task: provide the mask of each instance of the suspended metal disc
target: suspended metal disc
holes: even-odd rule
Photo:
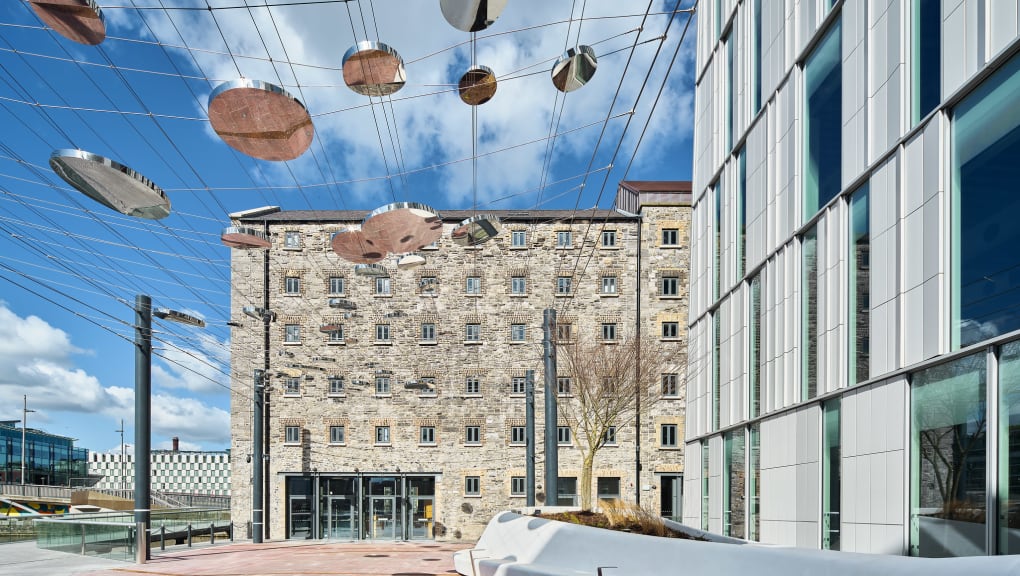
[[[438,212],[432,208],[423,204],[408,202],[396,202],[381,207],[368,214],[362,224],[361,228],[366,237],[371,239],[377,246],[395,254],[413,252],[439,239],[442,235],[442,221]]]
[[[359,264],[355,265],[354,270],[355,274],[360,276],[381,277],[389,276],[389,271],[384,266],[377,264],[371,263],[369,264]]]
[[[444,17],[453,27],[465,32],[475,32],[483,30],[491,26],[500,15],[506,6],[508,0],[440,0],[440,7]]]
[[[583,44],[574,48],[568,49],[555,64],[551,71],[552,81],[555,87],[563,92],[570,92],[582,87],[591,80],[595,73],[597,66],[597,59],[592,48]]]
[[[426,263],[426,258],[417,254],[408,254],[398,258],[397,265],[398,269],[405,270],[413,269],[421,266]]]
[[[267,235],[262,231],[251,227],[233,226],[222,229],[221,234],[221,242],[228,247],[242,249],[256,248],[267,249],[271,247],[271,242]]]
[[[86,45],[99,45],[106,37],[105,19],[99,5],[93,0],[29,0],[35,13],[43,22],[65,38]]]
[[[402,58],[394,49],[383,43],[375,41],[362,41],[346,51],[342,60],[342,71],[345,84],[356,93],[368,96],[387,96],[400,90],[406,82],[406,74]]]
[[[490,100],[495,94],[497,87],[496,76],[491,68],[480,65],[474,65],[460,79],[458,87],[459,97],[466,103],[473,106],[482,104]]]
[[[342,329],[343,325],[338,322],[327,322],[320,325],[320,332],[328,333],[337,331]]]
[[[331,244],[333,251],[341,257],[350,262],[365,264],[371,264],[381,261],[386,255],[386,249],[377,245],[374,241],[370,239],[360,230],[343,230],[334,235]]]
[[[230,146],[247,155],[264,160],[279,161],[293,160],[305,152],[313,141],[314,127],[310,116],[303,104],[281,87],[260,80],[238,79],[221,84],[210,95],[208,107],[210,123],[218,135]]]
[[[344,298],[329,298],[327,302],[329,307],[342,309],[347,310],[353,310],[357,309],[356,303],[351,300]]]
[[[451,239],[457,244],[463,246],[472,246],[479,245],[493,238],[499,234],[501,227],[499,218],[494,215],[488,214],[480,214],[462,221],[451,233]]]
[[[63,149],[54,151],[50,158],[50,165],[54,172],[76,189],[105,206],[126,215],[150,219],[160,219],[170,215],[170,202],[161,188],[142,175],[117,162],[101,156],[84,151]]]

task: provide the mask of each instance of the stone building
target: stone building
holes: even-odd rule
[[[537,504],[576,504],[581,462],[568,421],[557,422],[559,477],[555,499],[546,496],[543,484],[543,312],[556,309],[558,329],[618,342],[640,331],[671,351],[672,366],[648,385],[662,388],[659,400],[641,408],[639,431],[634,421],[620,427],[595,460],[592,487],[596,498],[625,500],[674,518],[681,516],[686,340],[688,238],[690,222],[689,182],[621,182],[613,210],[493,211],[503,224],[496,239],[472,248],[456,245],[449,232],[472,212],[442,211],[444,237],[419,252],[428,262],[408,271],[385,259],[386,276],[363,276],[330,249],[333,233],[360,227],[365,211],[254,211],[252,216],[235,215],[236,224],[266,232],[270,247],[232,252],[232,378],[233,516],[241,531],[252,513],[253,388],[255,370],[266,369],[264,526],[266,538],[397,539],[474,539],[494,513],[526,505],[525,376],[533,369],[536,393]],[[570,402],[570,374],[557,373],[559,402]]]

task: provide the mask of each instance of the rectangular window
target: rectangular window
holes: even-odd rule
[[[557,426],[557,441],[558,445],[571,445],[572,441],[571,430],[569,426]]]
[[[511,342],[524,342],[526,337],[526,326],[523,324],[511,324]]]
[[[577,506],[578,502],[577,487],[577,477],[557,477],[556,496],[555,504],[558,506]]]
[[[1020,341],[1014,341],[1002,346],[999,352],[999,388],[998,463],[999,467],[998,492],[999,511],[998,530],[998,554],[1017,554],[1020,550],[1020,541],[1017,537],[1017,527],[1020,527],[1020,506],[1016,505],[1020,497],[1020,428]]]
[[[422,444],[435,444],[435,426],[421,426],[420,428],[419,443]]]
[[[761,291],[761,274],[759,273],[750,282],[748,325],[748,336],[749,340],[748,351],[748,366],[749,382],[748,386],[749,408],[750,418],[757,418],[760,414],[761,388],[761,375],[763,363],[762,350],[762,320],[763,314],[761,302],[762,298]]]
[[[465,496],[480,496],[480,476],[466,476],[465,479]]]
[[[912,0],[913,32],[913,73],[912,124],[916,125],[919,121],[938,106],[941,100],[941,53],[942,49],[941,36],[941,0]]]
[[[511,394],[526,394],[526,377],[513,377],[511,380]]]
[[[285,381],[285,395],[300,395],[300,378],[288,377]]]
[[[988,417],[986,402],[986,355],[982,352],[917,372],[911,377],[911,450],[910,553],[914,556],[961,556],[987,553],[985,544],[986,532],[987,469],[986,436]]]
[[[468,294],[481,294],[481,277],[477,276],[468,276],[465,281],[465,292]]]
[[[391,295],[391,277],[377,277],[375,280],[375,295]]]
[[[667,448],[673,448],[677,447],[677,424],[662,424],[660,427],[660,447]]]
[[[617,325],[618,324],[614,323],[605,322],[601,324],[601,339],[604,341],[615,341],[617,337]]]
[[[424,295],[434,295],[438,292],[439,283],[438,278],[433,276],[424,276],[419,279],[418,284],[420,293]]]
[[[557,377],[557,391],[558,395],[562,396],[566,396],[572,394],[572,378],[564,376]]]
[[[822,485],[823,496],[822,509],[823,514],[822,537],[822,549],[835,550],[840,550],[840,519],[841,477],[840,466],[841,462],[840,443],[840,400],[838,397],[823,404],[823,436],[822,469],[823,476]]]
[[[802,345],[801,400],[805,400],[815,397],[817,393],[817,379],[818,313],[819,309],[818,292],[817,226],[814,226],[804,234],[801,241],[802,259]]]
[[[661,296],[674,297],[679,295],[679,278],[675,276],[663,276],[661,279]]]
[[[470,324],[465,324],[465,341],[472,342],[477,342],[481,340],[480,335],[481,329],[481,325],[476,323]]]
[[[701,441],[700,447],[702,460],[701,489],[701,529],[705,531],[709,531],[709,520],[710,498],[709,490],[710,476],[710,457],[708,439]]]
[[[1016,248],[1020,243],[1020,226],[1016,226],[1008,216],[1020,213],[1020,200],[1015,184],[1020,178],[1020,116],[1014,114],[1015,104],[1020,98],[1020,57],[1014,56],[958,104],[953,110],[950,157],[952,174],[951,193],[951,269],[952,343],[954,349],[976,343],[997,335],[1020,329],[1020,308],[1017,304],[1017,295],[1020,290],[1020,252]]]
[[[524,476],[511,476],[511,496],[517,496],[517,497],[526,495],[526,480]]]
[[[606,502],[614,501],[620,499],[620,477],[599,477],[596,482],[597,494],[598,500]]]
[[[723,475],[723,495],[725,500],[723,510],[723,534],[730,537],[745,538],[746,515],[744,494],[745,460],[745,438],[743,428],[724,434],[724,464],[726,468]]]
[[[435,342],[436,338],[436,328],[434,323],[422,323],[421,328],[420,337],[422,341]]]
[[[329,389],[329,395],[341,395],[345,393],[344,378],[340,377],[331,377],[328,379]]]
[[[480,426],[475,425],[465,426],[465,444],[469,444],[473,445],[477,444],[481,444]]]
[[[608,426],[605,430],[603,437],[603,444],[611,446],[617,445],[617,430],[616,426]]]
[[[661,322],[661,335],[662,339],[679,339],[679,322]]]
[[[751,93],[753,109],[755,115],[762,109],[762,47],[763,43],[762,34],[762,0],[752,0],[754,45],[754,52],[751,59],[754,67],[752,81],[752,89]]]
[[[390,431],[390,426],[375,426],[375,444],[390,444],[391,440]]]
[[[336,276],[331,276],[329,279],[329,294],[343,294],[345,291],[345,278]]]
[[[748,540],[755,541],[760,541],[760,498],[761,488],[760,465],[760,423],[753,423],[749,430],[749,465],[750,471],[748,475]]]
[[[746,267],[746,231],[747,183],[746,160],[746,147],[740,149],[738,156],[738,166],[737,189],[736,193],[737,199],[736,209],[737,213],[737,241],[736,248],[738,253],[736,258],[737,270],[736,278],[739,279],[744,276]]]
[[[601,281],[601,293],[605,295],[615,295],[617,292],[617,276],[602,276]]]
[[[480,384],[480,378],[476,376],[470,376],[465,379],[465,394],[472,395],[478,395],[481,393]]]
[[[526,294],[526,277],[522,276],[513,276],[511,279],[511,294],[518,295],[522,295]]]
[[[512,426],[510,429],[510,445],[522,445],[526,444],[526,426]]]
[[[850,197],[850,232],[851,236],[849,262],[849,277],[850,313],[849,333],[850,359],[849,373],[850,385],[866,381],[870,376],[870,241],[869,218],[869,187],[865,185]]]
[[[285,444],[300,444],[301,429],[299,426],[285,426]]]
[[[287,276],[285,279],[285,290],[286,294],[292,294],[290,295],[300,294],[301,289],[300,288],[301,281],[299,276]]]
[[[301,249],[301,233],[297,231],[286,231],[284,237],[284,249]]]
[[[661,375],[661,392],[663,397],[679,397],[679,374],[675,373],[666,373]]]
[[[732,148],[735,138],[733,134],[734,130],[733,114],[734,104],[734,97],[735,91],[734,87],[736,72],[734,64],[734,47],[735,43],[731,28],[729,34],[721,41],[725,47],[726,55],[726,99],[724,104],[725,108],[725,149],[728,153]]]
[[[341,425],[333,425],[329,427],[330,440],[329,440],[331,444],[345,444],[345,426]]]
[[[557,231],[557,239],[556,248],[571,248],[573,244],[571,231]]]
[[[301,343],[301,326],[298,324],[285,324],[285,343]]]
[[[718,310],[712,315],[714,338],[712,353],[712,409],[711,422],[712,430],[718,430],[720,421],[721,391],[720,362],[721,362],[721,317]]]
[[[675,228],[663,228],[661,231],[661,246],[679,246],[679,229]]]
[[[386,342],[390,340],[390,324],[376,324],[375,337],[376,341]]]
[[[511,233],[511,247],[516,248],[523,248],[527,246],[527,234],[525,230],[513,230]]]
[[[572,283],[572,277],[568,276],[559,276],[557,279],[557,284],[556,293],[559,295],[568,295],[571,293]]]
[[[573,323],[557,323],[556,325],[556,336],[558,341],[565,342],[569,342],[573,340]]]
[[[615,230],[603,230],[601,237],[601,241],[602,247],[609,248],[616,247],[616,242],[617,238]]]
[[[391,382],[389,376],[379,376],[375,378],[375,393],[382,395],[387,395],[391,393]]]
[[[804,179],[803,219],[809,219],[841,191],[842,140],[831,135],[842,133],[842,78],[841,55],[841,22],[837,20],[808,58],[804,67],[805,104],[804,125]]]
[[[722,271],[721,266],[722,236],[722,201],[723,189],[721,181],[717,181],[713,187],[714,207],[713,234],[713,300],[718,300],[720,296],[721,278]]]

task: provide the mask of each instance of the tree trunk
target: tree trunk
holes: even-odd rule
[[[582,510],[592,510],[592,479],[593,465],[595,454],[595,450],[589,450],[584,455],[578,491],[580,495],[580,504]]]

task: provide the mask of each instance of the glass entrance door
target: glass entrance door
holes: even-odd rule
[[[370,533],[372,539],[396,539],[398,532],[397,527],[399,520],[395,513],[396,509],[395,497],[391,496],[370,496],[369,500],[370,504]]]
[[[292,496],[290,497],[289,514],[289,521],[290,531],[289,538],[294,539],[308,539],[312,537],[312,500],[305,496]]]
[[[682,476],[676,475],[663,475],[660,479],[661,483],[660,496],[660,513],[664,518],[678,522],[682,522]]]
[[[409,536],[411,540],[429,539],[433,539],[433,530],[434,498],[430,496],[428,497],[419,497],[413,496],[410,498],[411,530]]]
[[[328,514],[325,537],[329,539],[352,540],[356,538],[355,525],[355,512],[353,504],[348,498],[341,496],[330,496],[328,499]]]

